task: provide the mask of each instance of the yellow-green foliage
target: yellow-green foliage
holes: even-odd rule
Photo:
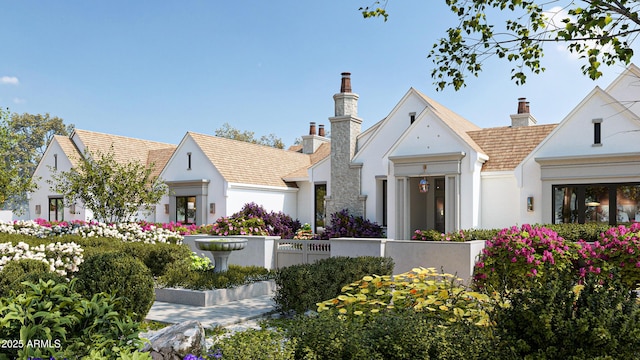
[[[479,325],[486,325],[490,322],[487,313],[491,305],[489,296],[477,292],[469,291],[461,284],[461,280],[450,274],[436,272],[435,268],[415,268],[408,272],[403,274],[391,276],[380,276],[376,275],[366,276],[359,281],[350,284],[342,288],[342,294],[335,298],[318,303],[318,312],[327,311],[337,311],[340,317],[354,316],[365,316],[387,311],[392,311],[408,309],[425,313],[437,319],[452,322],[463,320]]]

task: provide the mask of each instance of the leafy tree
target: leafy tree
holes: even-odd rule
[[[9,114],[8,109],[0,109],[0,201],[0,205],[13,205],[14,200],[21,198],[21,194],[25,194],[29,191],[34,190],[36,186],[30,176],[23,176],[24,172],[21,161],[17,151],[24,136],[21,134],[13,133],[7,121]]]
[[[52,117],[47,113],[43,115],[39,114],[35,115],[26,113],[22,114],[13,113],[8,123],[9,127],[12,133],[21,135],[21,139],[16,150],[16,155],[21,161],[23,171],[25,176],[31,176],[44,153],[49,143],[53,138],[54,135],[61,135],[68,136],[74,129],[74,124],[65,125],[62,118],[56,117]]]
[[[631,45],[640,30],[640,20],[638,14],[638,0],[558,0],[554,1],[516,0],[445,0],[451,11],[458,17],[459,24],[448,29],[445,36],[435,43],[429,55],[435,65],[431,74],[439,91],[450,85],[457,90],[464,86],[468,73],[476,77],[482,71],[484,61],[493,55],[512,63],[511,75],[516,84],[526,83],[526,72],[537,74],[545,70],[540,61],[544,54],[543,45],[548,42],[565,44],[568,50],[580,56],[585,62],[581,68],[584,74],[595,80],[601,76],[600,66],[604,64],[608,66],[618,63],[629,64],[633,55]],[[388,0],[381,0],[368,7],[360,8],[364,17],[383,17],[386,21],[388,14],[385,9]],[[503,28],[497,26],[500,21],[489,20],[490,16],[504,16],[503,12],[509,12]],[[542,9],[551,4],[555,7],[549,10]]]
[[[79,161],[77,166],[68,171],[56,171],[52,169],[52,178],[49,182],[51,191],[63,194],[65,203],[70,205],[80,201],[84,204],[85,208],[90,209],[97,220],[110,223],[129,221],[137,215],[138,211],[151,211],[154,204],[158,203],[168,190],[167,186],[159,177],[151,175],[154,165],[148,167],[136,161],[125,163],[120,163],[115,160],[112,148],[108,153],[104,154],[99,152],[92,153],[87,151]]]
[[[284,149],[284,144],[281,139],[274,134],[264,135],[258,139],[255,138],[255,133],[252,131],[241,131],[235,128],[228,123],[224,123],[221,128],[215,129],[215,134],[216,136],[225,138],[257,144],[269,146],[280,149]]]

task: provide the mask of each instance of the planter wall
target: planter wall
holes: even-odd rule
[[[485,245],[485,240],[478,240],[463,242],[423,241],[376,239],[335,238],[331,240],[331,256],[389,256],[395,261],[394,274],[403,273],[417,267],[434,267],[438,272],[442,270],[447,273],[455,274],[467,284],[471,279],[475,262]]]
[[[462,242],[426,241],[397,240],[386,242],[386,256],[392,257],[395,263],[394,273],[401,273],[409,271],[413,268],[418,267],[432,267],[437,270],[456,275],[463,280],[465,284],[468,284],[473,274],[474,265],[485,246],[485,240],[478,240]]]
[[[253,298],[261,296],[274,294],[275,290],[275,282],[272,280],[258,282],[229,289],[218,289],[201,291],[197,290],[166,288],[155,288],[156,301],[204,307],[227,303],[240,300]]]

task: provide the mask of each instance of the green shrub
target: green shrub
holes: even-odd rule
[[[187,245],[180,245],[164,243],[149,244],[138,242],[133,243],[123,243],[122,250],[133,257],[142,261],[150,270],[154,277],[162,276],[173,263],[189,259],[192,252]]]
[[[603,223],[587,223],[583,224],[567,223],[563,223],[561,224],[550,224],[540,225],[556,232],[561,237],[567,241],[578,242],[576,241],[583,240],[589,242],[599,241],[600,235],[609,229],[611,225]]]
[[[210,355],[209,358],[215,358],[215,352],[225,360],[281,360],[294,359],[294,349],[295,341],[286,338],[282,332],[262,329],[258,330],[254,329],[250,329],[245,331],[235,333],[229,337],[223,338],[214,343],[212,347],[214,350],[214,355]]]
[[[78,290],[83,294],[88,297],[101,292],[114,293],[123,300],[117,310],[126,314],[130,312],[133,319],[137,321],[143,320],[151,307],[155,297],[154,286],[154,281],[148,268],[140,261],[126,254],[109,252],[94,255],[85,259],[76,275],[78,282]]]
[[[49,266],[45,263],[41,261],[33,259],[22,259],[15,261],[9,261],[0,272],[0,297],[4,297],[9,296],[10,292],[20,293],[26,290],[26,286],[21,283],[25,281],[29,281],[37,283],[39,279],[48,280],[50,279],[60,283],[64,278],[54,273],[50,272]]]
[[[312,316],[299,316],[283,325],[287,337],[295,340],[295,359],[372,359],[376,360],[389,359],[483,359],[487,348],[491,346],[491,333],[489,328],[477,326],[462,322],[442,327],[440,323],[412,311],[397,311],[370,318],[366,321],[358,321],[353,318],[341,319],[332,314],[325,312]]]
[[[41,281],[36,284],[27,283],[25,292],[19,294],[13,293],[9,296],[0,298],[0,339],[21,341],[24,347],[20,348],[3,348],[0,356],[0,360],[35,358],[64,358],[75,359],[94,354],[91,358],[114,359],[121,354],[135,354],[136,350],[143,345],[138,336],[138,323],[134,322],[128,315],[117,312],[118,300],[109,294],[97,294],[88,299],[74,290],[75,280],[70,283],[57,283],[50,280],[46,282]],[[48,342],[48,348],[39,344],[28,348],[29,341],[35,339]]]
[[[339,295],[344,285],[354,282],[366,275],[392,275],[394,264],[392,258],[372,257],[332,257],[323,259],[311,264],[294,265],[277,270],[275,277],[277,288],[274,300],[279,311],[284,312],[294,311],[300,313],[317,308],[316,304]]]
[[[204,290],[230,288],[259,281],[267,280],[273,278],[274,274],[265,268],[256,266],[241,266],[232,264],[228,266],[228,271],[220,273],[215,273],[212,269],[204,271],[200,270],[192,270],[188,261],[173,263],[168,269],[165,275],[158,279],[158,283],[162,286],[167,287],[181,287],[196,290]]]
[[[496,349],[495,358],[516,359],[640,359],[640,312],[635,293],[628,290],[622,285],[617,276],[603,285],[601,278],[591,274],[587,275],[583,285],[575,285],[577,278],[574,274],[558,273],[540,286],[523,291],[514,292],[504,299],[507,306],[496,307],[493,316],[496,326],[495,332],[500,341]]]
[[[490,240],[498,234],[500,230],[498,229],[474,229],[462,230],[455,232],[441,233],[432,229],[430,230],[415,230],[411,240],[432,241],[450,241],[459,242],[475,240]]]

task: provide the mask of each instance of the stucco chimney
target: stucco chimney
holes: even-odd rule
[[[325,131],[324,124],[320,124],[319,127],[318,131],[318,135],[322,137],[325,137]]]
[[[309,135],[302,136],[302,146],[303,144],[302,152],[305,154],[312,154],[317,150],[319,146],[326,142],[330,140],[324,137],[324,125],[319,125],[319,134],[316,134],[316,122],[310,122]]]
[[[518,103],[517,114],[511,115],[511,127],[531,126],[536,124],[537,120],[530,114],[530,103],[523,97],[518,98]]]

